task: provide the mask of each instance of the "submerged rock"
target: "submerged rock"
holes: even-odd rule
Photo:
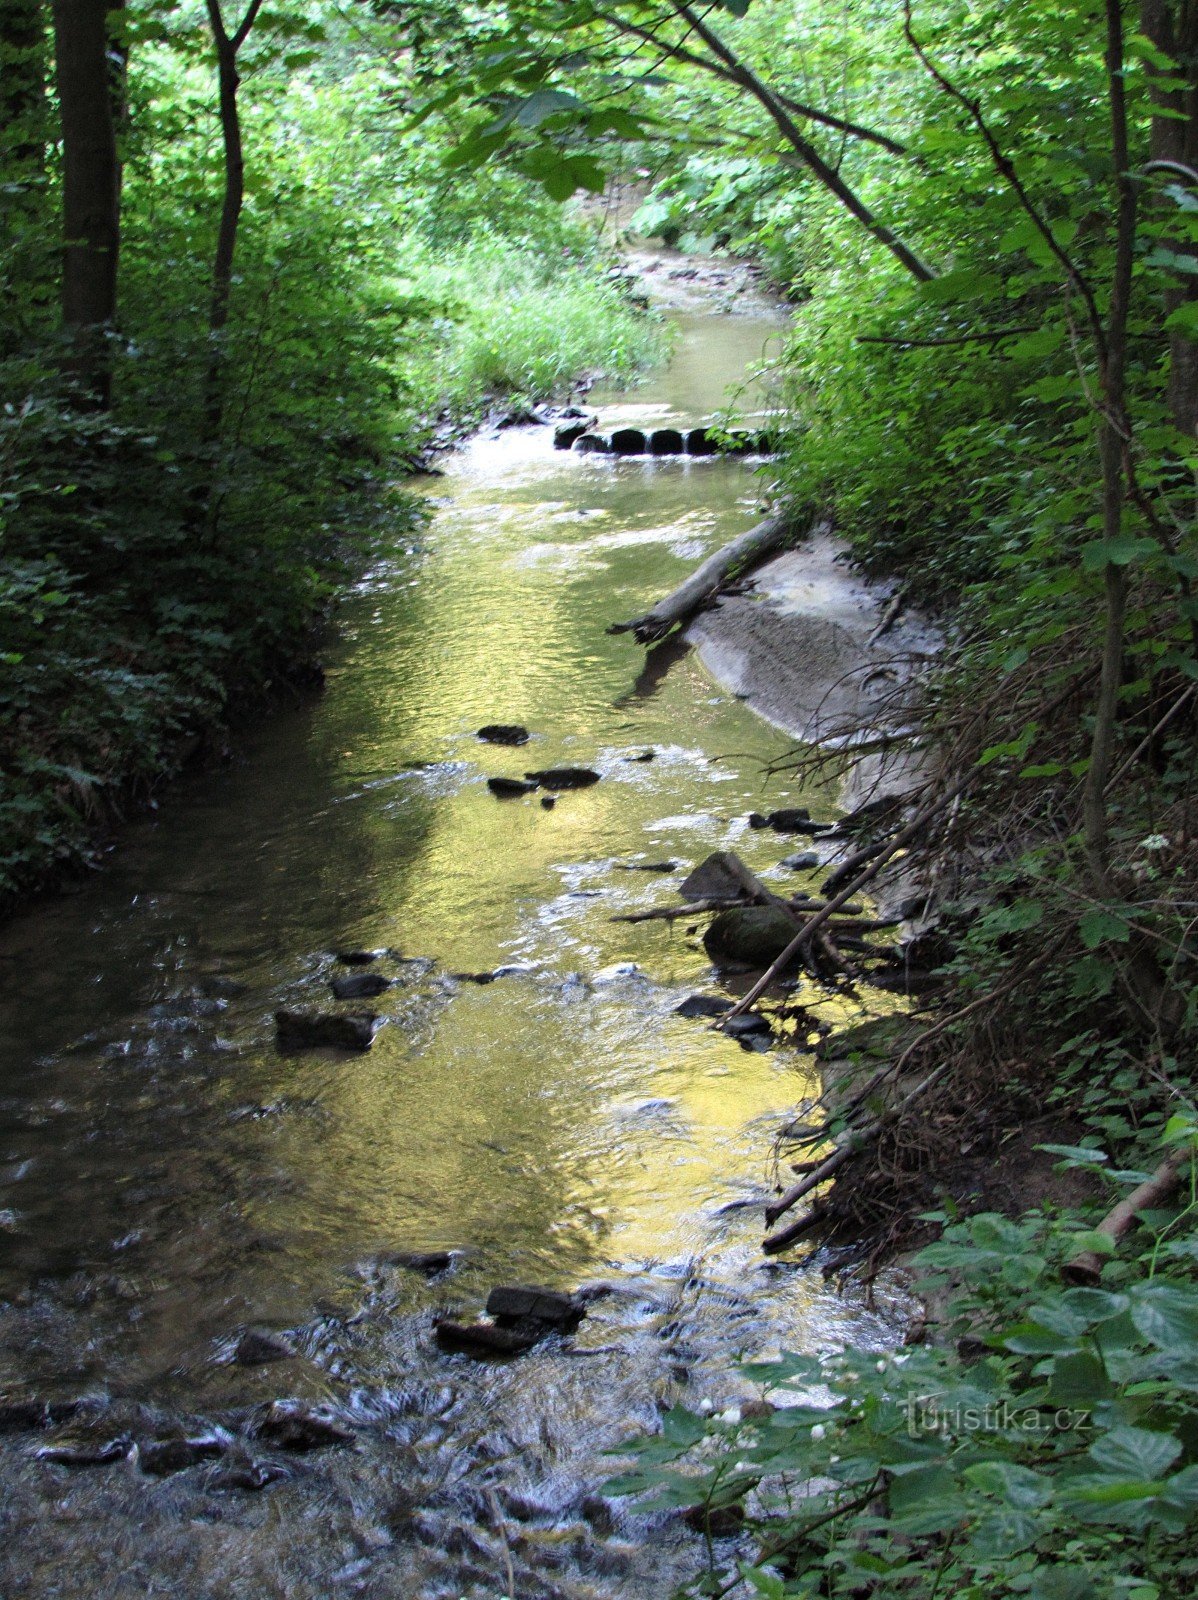
[[[752,967],[765,967],[771,964],[789,944],[798,930],[795,922],[786,912],[775,906],[733,907],[720,913],[708,927],[703,940],[706,953],[718,964],[734,962]]]
[[[264,1329],[250,1328],[244,1332],[235,1349],[234,1360],[242,1366],[264,1365],[278,1361],[295,1358],[296,1352],[292,1345],[280,1336]]]
[[[289,1451],[305,1453],[324,1448],[352,1446],[356,1441],[355,1433],[298,1402],[275,1401],[268,1406],[254,1419],[252,1432]]]
[[[37,1459],[52,1464],[73,1467],[86,1467],[108,1465],[127,1459],[133,1448],[133,1437],[125,1431],[114,1435],[110,1430],[98,1430],[65,1436],[39,1449],[36,1453]]]
[[[43,1430],[62,1425],[72,1419],[87,1406],[87,1402],[76,1399],[54,1400],[27,1397],[0,1401],[0,1433]]]
[[[547,789],[556,790],[578,789],[592,785],[600,780],[600,774],[590,769],[578,767],[560,767],[525,773],[525,776],[532,788],[539,785]]]
[[[515,724],[489,724],[477,730],[477,737],[486,742],[510,746],[519,746],[528,742],[530,737],[529,728]]]
[[[671,860],[648,862],[615,863],[616,870],[637,871],[659,874],[673,873],[678,867],[678,863]]]
[[[197,1438],[181,1437],[149,1440],[138,1444],[138,1464],[143,1472],[155,1476],[167,1476],[187,1469],[202,1462],[218,1458],[228,1449],[227,1442],[213,1435]]]
[[[451,1250],[405,1251],[392,1252],[386,1259],[390,1264],[403,1269],[419,1272],[428,1276],[434,1276],[449,1270],[452,1265],[457,1252]]]
[[[331,987],[336,1000],[350,1000],[375,997],[391,987],[392,980],[378,973],[356,973],[348,976],[331,980]]]
[[[370,965],[388,952],[381,950],[351,949],[353,950],[340,950],[335,953],[335,960],[341,964],[351,966],[363,966]]]
[[[684,999],[675,1009],[675,1014],[688,1018],[699,1018],[714,1017],[722,1015],[731,1009],[734,1003],[731,999],[719,996],[695,994]]]
[[[290,1476],[289,1470],[273,1462],[259,1462],[243,1458],[224,1467],[209,1478],[207,1487],[217,1491],[232,1491],[257,1492],[274,1483]]]
[[[508,778],[504,777],[489,777],[487,781],[487,786],[494,795],[501,797],[515,797],[525,795],[534,791],[538,786],[535,781]]]
[[[573,449],[579,453],[609,453],[609,446],[608,441],[599,435],[584,431],[573,443]]]
[[[275,1014],[277,1044],[284,1050],[323,1048],[357,1051],[366,1051],[371,1047],[379,1017],[372,1011],[345,1015],[287,1009],[280,1009]]]
[[[814,851],[803,851],[794,853],[782,859],[780,865],[796,871],[813,869],[820,865],[820,856]]]
[[[556,798],[552,795],[545,795],[541,797],[540,804],[543,810],[552,810],[556,804]]]
[[[435,1336],[438,1346],[448,1353],[466,1354],[479,1359],[496,1356],[512,1356],[525,1353],[548,1335],[549,1329],[518,1329],[501,1327],[493,1323],[462,1323],[449,1319],[439,1319],[435,1325]]]
[[[757,1037],[772,1038],[773,1030],[769,1021],[758,1013],[748,1012],[728,1020],[724,1026],[724,1030],[730,1037],[743,1038]]]

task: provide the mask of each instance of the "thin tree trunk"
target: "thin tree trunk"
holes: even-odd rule
[[[1130,443],[1125,391],[1126,341],[1137,224],[1137,198],[1130,163],[1124,83],[1123,31],[1120,0],[1106,0],[1107,32],[1106,62],[1111,123],[1112,152],[1117,196],[1115,262],[1100,373],[1102,404],[1099,442],[1103,538],[1109,542],[1121,537],[1127,492],[1125,455]],[[1083,802],[1083,835],[1090,872],[1100,893],[1109,892],[1109,851],[1106,791],[1112,763],[1122,680],[1127,584],[1126,567],[1109,561],[1105,569],[1106,616],[1101,673]]]
[[[1153,44],[1177,64],[1167,72],[1150,65],[1148,69],[1154,113],[1150,135],[1150,161],[1175,164],[1174,180],[1186,183],[1185,172],[1198,170],[1198,5],[1191,0],[1141,0],[1140,30]],[[1192,439],[1198,426],[1198,342],[1179,328],[1169,331],[1170,366],[1168,397],[1175,425]],[[1189,276],[1165,290],[1164,301],[1167,316],[1185,304],[1198,301],[1198,278]],[[1184,79],[1185,87],[1159,87],[1162,76],[1175,84]],[[1198,183],[1191,178],[1186,186],[1198,190]],[[1184,242],[1176,247],[1185,253]]]
[[[63,224],[65,241],[62,290],[62,317],[74,340],[74,372],[96,406],[108,405],[112,377],[107,340],[115,320],[120,226],[120,172],[111,84],[110,20],[122,6],[109,0],[54,0],[53,13],[63,152]]]
[[[46,88],[46,16],[42,0],[8,0],[0,9],[0,169],[5,177],[0,193],[0,229],[5,240],[6,262],[0,281],[0,349],[14,349],[23,327],[52,295],[52,274],[45,242],[50,233],[46,215],[46,150],[48,122]]]
[[[206,0],[217,58],[220,120],[224,152],[224,188],[220,221],[213,263],[209,320],[211,347],[205,390],[205,431],[209,441],[219,437],[223,407],[222,382],[224,358],[224,332],[228,324],[237,241],[244,198],[244,157],[238,98],[240,79],[236,59],[256,20],[263,0],[252,0],[242,20],[232,36],[226,31],[219,0]]]

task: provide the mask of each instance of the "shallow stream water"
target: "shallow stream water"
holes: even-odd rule
[[[221,1462],[154,1479],[128,1459],[85,1469],[38,1459],[46,1435],[0,1436],[0,1590],[3,1594],[245,1596],[660,1596],[703,1563],[703,1542],[678,1524],[602,1498],[611,1452],[676,1402],[725,1404],[748,1392],[735,1356],[891,1338],[886,1319],[827,1283],[807,1259],[765,1261],[759,1250],[774,1131],[815,1088],[810,1059],[790,1045],[756,1052],[673,1012],[688,992],[720,992],[700,943],[682,924],[612,922],[613,914],[668,901],[683,872],[715,848],[732,847],[771,881],[814,887],[777,864],[799,842],[747,829],[748,812],[798,802],[831,819],[836,795],[761,779],[790,742],[674,651],[667,672],[606,624],[644,610],[703,556],[753,521],[767,484],[746,460],[622,460],[554,451],[550,427],[521,427],[473,440],[424,485],[435,512],[418,545],[387,551],[345,605],[320,700],[270,719],[225,771],[197,779],[127,834],[104,879],[20,918],[0,936],[0,1395],[93,1395],[136,1439],[206,1429],[286,1474],[256,1494],[221,1481]],[[632,391],[591,395],[605,427],[702,421],[778,334],[777,312],[745,295],[733,315],[694,303],[678,310],[674,360]],[[494,1283],[594,1284],[610,1285],[575,1335],[505,1364],[442,1354],[432,1336],[436,1313],[477,1314]],[[278,1006],[327,1004],[338,949],[385,948],[375,968],[396,982],[371,1005],[387,1018],[369,1054],[279,1053],[272,1018]],[[248,1408],[284,1396],[323,1406],[355,1432],[357,1445],[285,1460],[242,1442]],[[594,767],[602,781],[556,799],[496,800],[484,778],[564,764]],[[253,1368],[230,1359],[245,1326],[284,1332],[297,1356]],[[431,1279],[394,1263],[396,1251],[459,1250],[449,1271]],[[527,723],[534,738],[520,750],[481,744],[475,730],[490,722]],[[674,874],[623,870],[670,860]],[[451,976],[505,970],[486,985]]]

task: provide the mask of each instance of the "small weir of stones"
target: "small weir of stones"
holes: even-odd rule
[[[586,454],[663,457],[684,455],[692,457],[774,455],[780,446],[777,438],[767,431],[739,430],[726,431],[707,426],[696,426],[684,432],[670,426],[647,431],[632,427],[618,428],[607,434],[595,431],[598,419],[594,417],[571,418],[554,429],[555,448]]]

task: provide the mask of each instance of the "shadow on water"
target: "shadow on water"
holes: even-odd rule
[[[789,1047],[756,1053],[673,1013],[681,998],[714,981],[698,940],[679,927],[611,921],[662,896],[663,878],[619,868],[669,857],[684,870],[715,848],[734,846],[756,870],[778,877],[779,842],[747,828],[764,764],[790,743],[712,683],[682,645],[654,649],[629,692],[635,648],[604,629],[643,608],[754,515],[763,489],[744,461],[615,460],[554,452],[550,430],[529,427],[474,441],[448,463],[423,552],[391,551],[347,601],[323,699],[272,718],[227,769],[177,792],[164,816],[132,827],[104,880],[16,920],[0,936],[0,1392],[103,1397],[93,1426],[137,1438],[143,1453],[87,1472],[37,1459],[38,1436],[1,1438],[4,1594],[143,1594],[164,1583],[185,1596],[468,1595],[659,1596],[702,1560],[702,1544],[676,1521],[603,1500],[610,1452],[677,1400],[729,1402],[745,1391],[735,1355],[891,1337],[886,1319],[834,1294],[804,1264],[761,1260],[760,1213],[772,1131],[814,1087],[809,1057]],[[612,425],[704,418],[778,326],[768,308],[733,317],[683,313],[674,363],[634,391],[594,395]],[[495,1282],[606,1283],[578,1333],[511,1363],[479,1364],[436,1348],[435,1314],[475,1315]],[[328,1006],[337,950],[379,949],[381,1031],[368,1055],[278,1052],[272,1018],[279,1006]],[[280,1397],[327,1405],[356,1443],[299,1457],[253,1436],[254,1407]],[[602,781],[556,799],[496,800],[484,780],[557,764],[593,766]],[[210,1438],[218,1456],[165,1478],[144,1471],[146,1441],[175,1433]],[[284,1334],[294,1354],[259,1366],[231,1359],[248,1325]],[[526,723],[533,736],[521,749],[481,744],[475,730],[495,721]],[[397,1263],[397,1251],[456,1251],[450,1270],[430,1279]],[[830,813],[830,793],[774,789],[770,798]],[[451,976],[501,969],[506,975],[480,985]]]

